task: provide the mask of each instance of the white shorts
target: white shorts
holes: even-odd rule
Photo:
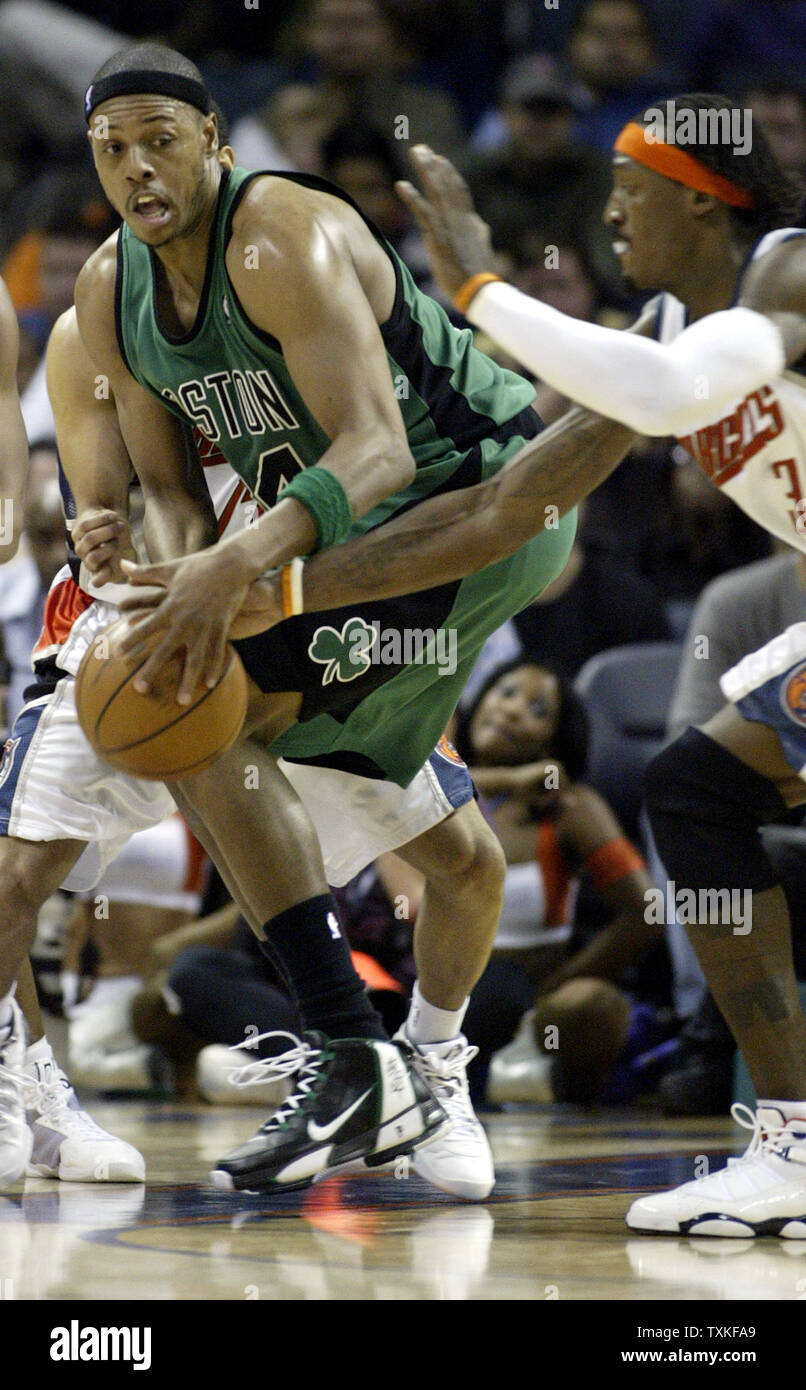
[[[406,789],[392,782],[367,778],[340,770],[279,760],[280,767],[299,795],[313,823],[321,845],[328,883],[337,887],[344,886],[379,855],[401,847],[445,819],[453,810],[474,799],[474,787],[467,768],[455,753],[447,754],[437,748]]]
[[[87,846],[62,886],[70,891],[86,892],[93,888],[133,834],[160,823],[176,809],[163,784],[134,778],[110,768],[93,749],[80,728],[75,707],[75,678],[65,674],[52,693],[30,701],[19,714],[0,758],[0,834],[35,841],[70,839],[87,841]],[[335,769],[280,760],[280,765],[307,809],[320,839],[328,882],[341,887],[381,853],[398,848],[444,819],[456,808],[474,799],[473,785],[466,766],[443,741],[407,788]],[[95,634],[119,615],[114,606],[97,602],[75,621],[58,661],[74,673]],[[267,813],[267,835],[272,818]]]

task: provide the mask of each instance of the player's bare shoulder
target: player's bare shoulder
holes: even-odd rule
[[[90,388],[90,394],[95,383],[95,369],[82,340],[79,329],[76,307],[72,306],[57,319],[50,334],[46,354],[46,362],[48,391],[52,401],[72,394],[81,388]]]
[[[764,312],[793,313],[806,316],[806,235],[789,237],[779,242],[750,263],[743,277],[740,293],[740,304]]]
[[[292,180],[266,174],[252,181],[235,213],[226,258],[227,270],[241,302],[252,318],[267,308],[264,293],[267,275],[272,279],[272,299],[281,315],[284,305],[295,312],[309,296],[327,292],[328,279],[348,267],[356,273],[373,307],[379,301],[379,318],[390,310],[384,302],[394,290],[394,272],[388,257],[360,215],[349,204],[335,194],[297,184]]]
[[[106,358],[109,351],[117,356],[117,342],[115,326],[115,293],[117,269],[117,248],[118,232],[115,232],[90,256],[77,277],[74,294],[78,329],[93,359]]]

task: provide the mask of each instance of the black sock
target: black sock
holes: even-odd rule
[[[263,927],[267,940],[260,945],[275,965],[279,964],[297,1003],[305,1028],[320,1030],[331,1038],[360,1037],[384,1040],[387,1036],[380,1018],[370,1003],[363,983],[354,968],[349,948],[338,921],[337,906],[331,894],[327,893],[309,899],[270,919]]]

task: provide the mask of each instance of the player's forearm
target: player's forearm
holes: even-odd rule
[[[146,494],[143,522],[143,532],[149,561],[153,563],[177,558],[197,552],[215,543],[218,535],[210,513],[182,494]]]
[[[307,612],[359,601],[392,597],[461,579],[513,554],[535,535],[563,515],[598,486],[616,467],[632,443],[633,433],[621,425],[576,408],[526,446],[495,478],[475,487],[426,500],[402,516],[365,535],[307,561],[304,573],[304,601]]]
[[[785,363],[783,339],[777,325],[760,313],[740,307],[709,315],[688,328],[672,343],[665,346],[645,338],[573,319],[507,285],[496,282],[483,287],[470,302],[468,317],[539,378],[580,404],[625,423],[638,432],[653,436],[682,435],[710,424],[743,397],[779,375]]]
[[[476,788],[483,795],[492,796],[511,794],[517,785],[516,769],[504,766],[500,767],[488,767],[474,766],[471,771]]]
[[[576,953],[540,982],[539,995],[548,994],[570,979],[597,978],[618,981],[625,970],[640,963],[648,953],[662,938],[662,931],[646,924],[639,915],[626,910],[594,937],[584,949]]]

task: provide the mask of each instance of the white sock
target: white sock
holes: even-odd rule
[[[448,1041],[454,1039],[460,1032],[469,1001],[468,996],[458,1010],[452,1011],[439,1008],[429,1003],[421,994],[418,982],[415,982],[408,1018],[406,1024],[406,1033],[410,1041],[418,1045]]]
[[[51,1046],[48,1041],[45,1035],[36,1042],[28,1046],[26,1053],[26,1062],[31,1063],[51,1061],[55,1061]]]

